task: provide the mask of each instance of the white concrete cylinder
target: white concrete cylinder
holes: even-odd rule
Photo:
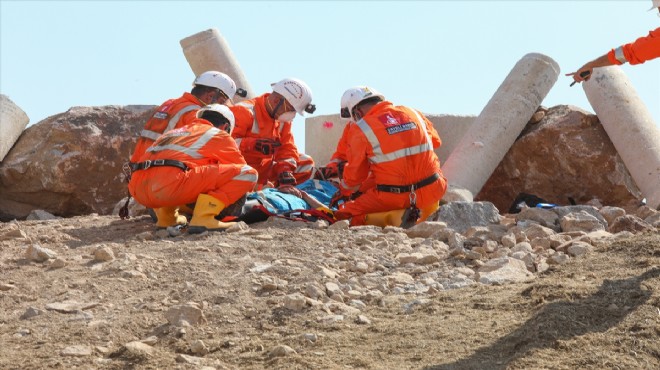
[[[594,69],[592,78],[583,84],[583,88],[592,107],[613,144],[635,182],[647,200],[647,205],[655,209],[660,207],[660,131],[655,124],[650,112],[637,94],[630,81],[619,66]]]
[[[213,28],[198,33],[182,39],[180,43],[187,61],[196,76],[206,71],[213,70],[222,72],[230,76],[235,82],[238,88],[244,88],[247,92],[247,100],[255,96],[239,64],[225,39],[217,29]],[[236,94],[233,101],[238,102],[245,100]]]
[[[559,65],[549,57],[535,52],[526,55],[516,64],[458,144],[442,167],[442,169],[450,184],[466,189],[477,195],[524,128],[556,81],[560,72]]]
[[[26,113],[5,95],[0,95],[0,163],[13,146],[29,122],[29,119]]]

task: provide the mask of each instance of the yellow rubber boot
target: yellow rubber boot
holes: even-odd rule
[[[225,208],[225,204],[219,200],[207,194],[200,194],[197,199],[193,212],[193,216],[189,224],[188,233],[195,234],[201,233],[205,231],[223,231],[235,223],[233,222],[222,222],[215,219],[216,216]]]
[[[187,222],[187,218],[178,214],[178,207],[163,207],[154,209],[155,215],[156,213],[157,222],[156,224],[157,228],[161,229],[177,225],[185,225]]]
[[[381,227],[390,226],[400,226],[402,223],[402,217],[406,209],[397,209],[399,210],[394,210],[383,212],[367,214],[365,220],[365,225],[372,225]]]
[[[420,223],[427,220],[427,218],[435,212],[440,208],[439,202],[435,202],[426,207],[422,209],[421,210],[420,218],[417,223]]]

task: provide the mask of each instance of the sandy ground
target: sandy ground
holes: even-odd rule
[[[322,225],[274,220],[254,225],[243,231],[171,237],[156,232],[148,216],[122,220],[114,216],[88,216],[65,219],[0,223],[0,369],[502,369],[659,369],[660,361],[660,231],[610,239],[596,245],[593,252],[538,274],[529,282],[498,286],[474,284],[454,289],[413,289],[429,273],[460,268],[463,264],[449,255],[425,265],[403,266],[396,262],[396,254],[430,242],[393,232],[386,234],[372,228],[328,230]],[[190,322],[168,323],[168,312],[189,302],[199,316],[186,316]],[[36,245],[54,252],[46,262],[29,261],[25,250]],[[340,300],[330,299],[334,285],[340,286]]]

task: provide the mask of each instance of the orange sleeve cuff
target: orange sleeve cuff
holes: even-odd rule
[[[622,63],[617,60],[615,56],[615,50],[613,49],[608,52],[607,57],[610,63],[611,63],[614,65],[621,65]]]

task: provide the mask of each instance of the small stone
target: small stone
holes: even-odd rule
[[[57,269],[65,267],[67,263],[65,262],[67,261],[60,257],[56,258],[49,266],[50,269]]]
[[[200,365],[203,363],[204,359],[199,357],[191,356],[183,354],[177,354],[175,361],[180,363],[184,363],[196,365]]]
[[[189,303],[170,307],[165,314],[166,319],[171,325],[178,326],[185,326],[206,323],[206,319],[200,307],[196,303],[190,302]]]
[[[318,336],[316,334],[312,333],[307,333],[303,335],[303,339],[304,339],[312,343],[314,343],[318,340]]]
[[[56,253],[51,250],[44,248],[37,244],[31,244],[27,249],[25,253],[25,257],[29,260],[39,262],[43,262],[56,257]]]
[[[294,350],[294,349],[288,346],[284,345],[278,345],[273,348],[269,351],[268,356],[270,358],[283,357],[298,353]]]
[[[25,320],[43,314],[44,311],[41,310],[37,308],[29,306],[27,309],[21,316],[20,318],[21,320]]]
[[[234,222],[230,227],[225,230],[225,233],[233,233],[248,230],[250,229],[249,225],[242,221],[238,222]]]
[[[358,315],[356,321],[357,324],[368,325],[372,324],[370,319],[363,315]]]
[[[90,356],[92,354],[92,350],[89,346],[81,345],[76,345],[74,346],[70,346],[63,349],[60,353],[61,356],[78,357]]]
[[[201,355],[205,355],[209,353],[209,350],[205,344],[202,340],[195,340],[191,345],[191,352],[195,354]]]
[[[284,299],[284,307],[293,311],[298,312],[302,311],[306,307],[306,302],[305,298],[302,294],[298,293],[287,295]]]
[[[133,341],[128,343],[124,344],[124,348],[131,354],[139,356],[151,356],[155,350],[150,345],[143,343],[139,341]]]
[[[1,284],[0,285],[0,291],[8,291],[15,288],[15,286],[11,284],[3,283]]]
[[[151,346],[155,345],[158,341],[158,338],[155,336],[151,336],[149,337],[144,339],[139,342],[141,342],[147,344]]]
[[[94,261],[99,262],[104,262],[111,261],[115,258],[114,253],[112,249],[106,246],[102,247],[100,247],[94,251]]]
[[[348,230],[349,228],[349,221],[347,220],[341,220],[339,221],[338,221],[329,226],[328,225],[328,230]]]

